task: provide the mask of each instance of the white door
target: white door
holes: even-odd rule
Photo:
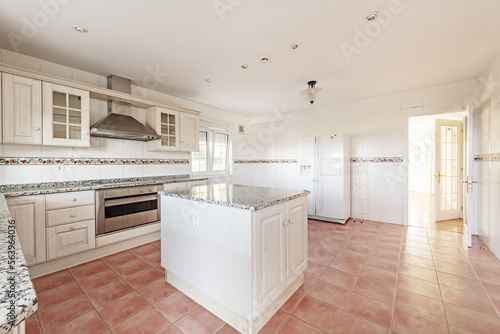
[[[475,203],[476,203],[477,188],[476,183],[477,183],[476,164],[474,164],[474,135],[473,131],[475,122],[474,119],[473,109],[471,110],[467,110],[463,125],[464,127],[464,161],[463,186],[463,209],[464,207],[463,216],[463,234],[468,247],[471,247],[472,235],[476,233],[476,224],[477,220]]]
[[[436,161],[435,170],[435,195],[436,221],[438,221],[461,218],[462,194],[462,121],[436,119],[435,144]]]
[[[344,203],[343,199],[344,195],[343,189],[344,185],[343,170],[343,137],[326,136],[322,137],[318,137],[317,149],[318,155],[316,171],[317,169],[317,185],[316,215],[323,217],[342,219],[344,218]]]

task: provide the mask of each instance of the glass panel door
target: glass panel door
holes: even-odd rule
[[[66,139],[73,139],[80,140],[82,136],[82,105],[80,96],[65,93],[56,91],[53,91],[53,109],[52,107],[53,138]]]

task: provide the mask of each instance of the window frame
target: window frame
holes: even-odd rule
[[[202,176],[205,175],[225,175],[230,173],[231,142],[231,137],[230,132],[231,131],[215,127],[199,127],[199,132],[207,132],[207,148],[206,150],[207,154],[206,159],[207,167],[207,171],[203,171],[197,172],[193,171],[193,165],[191,162],[191,173]],[[225,169],[221,171],[213,171],[214,157],[214,151],[216,134],[220,134],[227,135],[227,148],[225,165]],[[191,160],[193,161],[193,152],[191,155]]]

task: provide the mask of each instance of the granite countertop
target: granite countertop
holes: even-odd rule
[[[177,175],[173,176],[162,176],[142,177],[92,180],[54,182],[38,183],[22,184],[4,185],[0,186],[0,194],[9,197],[34,195],[78,191],[106,189],[133,186],[151,185],[158,184],[197,181],[207,180],[207,177],[192,177],[188,175]]]
[[[208,185],[192,186],[185,189],[169,191],[160,191],[159,194],[167,196],[186,199],[213,204],[247,210],[254,211],[292,200],[299,197],[306,196],[311,192],[304,190],[294,190],[251,186],[223,183]]]
[[[30,277],[19,240],[15,231],[15,226],[8,210],[4,195],[0,194],[0,333],[8,333],[11,329],[19,324],[38,309],[38,300],[32,283]]]

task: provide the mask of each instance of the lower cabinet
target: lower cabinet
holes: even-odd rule
[[[302,197],[282,204],[273,206],[256,212],[254,220],[254,244],[256,252],[256,261],[255,265],[256,271],[254,285],[256,301],[263,309],[270,304],[304,271],[307,266],[307,197]]]
[[[81,222],[62,225],[54,227],[50,227],[46,229],[47,241],[47,254],[48,260],[52,260],[61,257],[85,251],[89,249],[95,248],[95,220],[89,220]]]
[[[7,203],[11,216],[15,220],[16,232],[20,241],[24,257],[28,266],[46,261],[46,249],[45,226],[45,195],[37,195],[35,196],[28,196],[12,197],[6,198]]]

